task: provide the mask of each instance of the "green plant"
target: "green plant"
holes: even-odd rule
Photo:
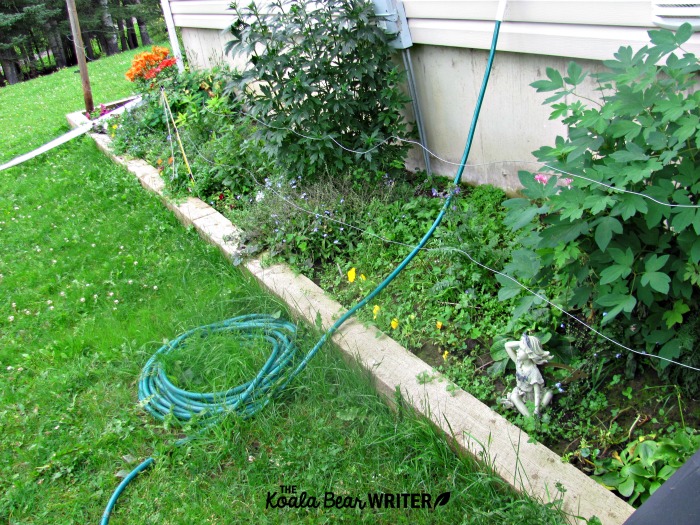
[[[700,446],[700,435],[689,429],[683,429],[676,432],[673,436],[656,439],[653,435],[640,438],[631,442],[619,453],[614,453],[608,458],[592,458],[596,468],[593,479],[610,489],[616,490],[632,504],[641,504],[659,488]]]
[[[585,176],[568,180],[550,173],[519,173],[524,197],[506,201],[508,226],[520,233],[522,248],[515,251],[504,271],[533,287],[546,287],[555,303],[574,310],[605,327],[615,320],[615,335],[623,338],[626,343],[667,360],[654,360],[660,373],[668,367],[668,359],[697,362],[693,350],[698,339],[698,324],[689,313],[698,310],[700,295],[700,214],[697,208],[700,185],[695,168],[700,160],[700,92],[693,90],[700,67],[695,55],[683,52],[681,45],[691,37],[690,25],[684,25],[675,34],[667,30],[649,31],[652,44],[634,53],[630,47],[620,48],[614,59],[603,62],[609,71],[591,75],[598,82],[602,97],[600,103],[577,94],[587,76],[575,62],[569,65],[566,77],[549,67],[546,79],[531,84],[540,92],[556,91],[545,103],[553,103],[568,95],[567,101],[554,103],[551,118],[561,118],[568,131],[567,138],[558,137],[554,146],[541,148],[534,154],[555,169]],[[498,279],[504,285],[498,296],[504,299],[520,295],[521,289],[505,278]],[[522,315],[539,301],[527,295],[521,299],[515,315]],[[681,378],[689,383],[698,381],[694,371]]]
[[[350,0],[313,2],[309,0],[273,0],[260,9],[254,2],[246,7],[232,6],[237,19],[230,29],[234,37],[226,46],[227,52],[244,55],[250,65],[228,85],[229,91],[240,92],[253,116],[267,123],[259,128],[265,150],[291,178],[317,179],[326,175],[349,175],[359,184],[376,181],[387,172],[402,173],[407,144],[390,141],[392,135],[405,136],[406,128],[401,112],[408,101],[401,88],[403,75],[391,59],[389,37],[378,27],[372,4],[363,0]],[[351,153],[347,150],[364,151],[368,153]]]
[[[0,515],[5,523],[98,523],[110,494],[136,462],[155,453],[157,464],[127,493],[113,518],[126,523],[250,523],[262,520],[274,523],[435,523],[435,513],[403,509],[378,509],[360,514],[354,509],[324,509],[316,514],[305,509],[265,510],[266,496],[285,481],[322,498],[325,491],[347,494],[430,492],[434,494],[452,491],[451,503],[439,511],[446,522],[459,523],[466,514],[475,525],[498,522],[564,524],[563,512],[515,492],[487,466],[456,455],[429,421],[418,419],[408,410],[399,419],[381,400],[363,371],[349,365],[330,347],[316,356],[282,400],[250,420],[230,418],[186,446],[171,449],[182,429],[169,429],[143,414],[135,402],[135,384],[142,366],[159,345],[189,328],[244,313],[279,311],[280,304],[191,231],[184,230],[158,199],[146,194],[134,178],[103,156],[89,139],[83,137],[6,172],[0,179],[0,350]],[[36,141],[43,143],[66,124],[62,109],[83,99],[71,69],[0,90],[0,121],[15,123],[0,135],[0,157]],[[118,54],[90,65],[93,88],[104,101],[121,97],[131,86],[122,78],[126,59]],[[184,354],[173,374],[195,386],[199,381],[238,380],[239,364],[222,356],[217,369],[192,369]],[[309,349],[319,336],[300,326],[298,348]],[[40,93],[47,111],[31,111],[26,103],[35,104]],[[220,341],[223,354],[229,342]]]

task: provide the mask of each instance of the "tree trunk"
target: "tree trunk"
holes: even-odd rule
[[[147,45],[152,45],[152,39],[151,41],[147,28],[147,24],[142,18],[138,17],[136,19],[141,37],[142,45],[146,46]]]
[[[84,44],[85,52],[86,57],[89,62],[95,60],[94,48],[93,48],[91,35],[88,33],[83,33],[82,36]]]
[[[66,56],[60,36],[56,30],[57,25],[56,21],[52,21],[49,27],[47,27],[47,40],[55,60],[57,68],[65,68],[67,65]]]
[[[119,52],[116,33],[114,29],[114,23],[109,9],[108,0],[98,0],[102,9],[102,14],[101,18],[105,32],[104,37],[106,41],[106,52],[109,57]]]
[[[125,29],[124,22],[121,18],[117,21],[119,37],[121,45],[121,50],[124,51],[128,50],[129,48],[128,42],[125,36]]]
[[[77,56],[76,56],[72,41],[69,40],[67,35],[62,35],[61,40],[66,58],[66,66],[68,67],[77,65]]]
[[[108,46],[107,39],[104,34],[105,33],[98,33],[94,35],[99,48],[100,56],[106,54]]]
[[[36,78],[38,76],[37,74],[36,63],[33,56],[32,57],[33,53],[27,45],[25,42],[22,47],[24,54],[25,67],[27,65],[29,69],[29,73],[28,75],[30,79]]]
[[[143,17],[136,16],[136,19],[141,37],[142,45],[146,46],[147,45],[152,45],[152,41],[149,35],[146,22]],[[138,5],[142,4],[142,0],[132,0],[133,3]]]
[[[126,21],[127,35],[130,49],[135,49],[139,47],[139,45],[135,27],[134,18],[130,18]]]
[[[0,64],[2,65],[4,75],[6,80],[10,85],[19,83],[21,81],[18,63],[14,50],[10,48],[5,52],[5,56],[0,60]]]

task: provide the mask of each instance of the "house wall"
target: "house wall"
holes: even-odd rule
[[[544,77],[547,66],[564,71],[569,61],[575,60],[587,70],[598,71],[603,69],[602,60],[611,58],[621,45],[630,45],[636,50],[648,43],[647,30],[653,29],[651,1],[644,0],[510,0],[499,36],[498,49],[475,140],[464,179],[472,183],[491,183],[513,192],[520,187],[517,176],[518,169],[535,169],[531,151],[554,142],[556,136],[565,132],[559,121],[549,121],[550,109],[542,104],[547,95],[537,93],[528,84]],[[403,0],[413,44],[411,52],[428,147],[443,160],[432,159],[434,173],[452,177],[461,157],[472,113],[486,64],[498,0]],[[240,67],[223,54],[223,45],[227,41],[226,30],[234,19],[228,10],[229,0],[170,0],[176,27],[180,27],[188,58],[196,67],[209,67],[224,61]],[[419,151],[412,151],[408,163],[409,168],[423,168],[423,158]],[[694,35],[683,48],[700,55],[700,35]],[[581,94],[593,98],[598,96],[595,85],[589,83],[581,89]]]

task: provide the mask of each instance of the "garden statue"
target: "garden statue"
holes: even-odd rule
[[[534,416],[539,417],[541,409],[545,407],[551,402],[552,392],[544,387],[544,380],[537,366],[547,362],[553,357],[550,353],[543,350],[539,338],[523,334],[522,338],[518,341],[505,342],[505,349],[511,359],[516,363],[516,386],[500,403],[509,408],[517,408],[520,413],[527,417],[531,415],[525,403],[534,402]]]

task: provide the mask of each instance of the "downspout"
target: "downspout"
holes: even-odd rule
[[[176,59],[177,68],[181,74],[184,70],[184,64],[177,35],[169,0],[161,0],[161,4],[173,54]]]

